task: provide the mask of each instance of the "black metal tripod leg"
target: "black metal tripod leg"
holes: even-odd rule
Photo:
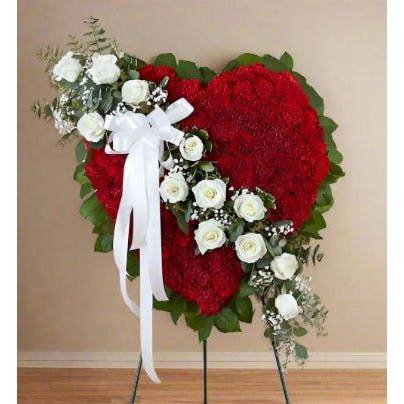
[[[273,342],[272,341],[272,346],[277,366],[279,375],[286,404],[290,404],[290,401],[287,388],[286,382],[284,377],[284,373],[282,367],[279,357],[278,352]]]
[[[137,369],[136,373],[135,378],[132,389],[132,394],[131,398],[130,403],[131,404],[135,403],[135,400],[137,395],[137,391],[139,383],[142,366],[142,356],[140,355]]]
[[[206,404],[208,403],[207,392],[207,342],[205,339],[203,342],[203,354],[204,372],[204,404]]]

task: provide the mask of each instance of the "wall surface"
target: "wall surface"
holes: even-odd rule
[[[100,17],[109,34],[117,39],[123,47],[148,60],[162,52],[172,51],[180,58],[219,69],[230,59],[243,52],[282,54],[286,49],[294,56],[296,69],[305,75],[326,101],[326,113],[339,123],[336,139],[345,157],[343,166],[348,175],[335,186],[335,207],[326,216],[328,225],[321,246],[326,255],[321,265],[314,270],[314,287],[330,310],[327,338],[306,337],[306,343],[314,352],[384,352],[386,348],[386,242],[385,231],[386,99],[385,2],[376,0],[203,0],[148,1],[122,0],[68,0],[20,0],[18,7],[19,26],[18,49],[18,142],[19,164],[18,221],[19,263],[18,299],[19,350],[27,351],[138,351],[138,322],[129,313],[120,297],[117,275],[111,254],[93,253],[94,236],[89,223],[79,216],[79,187],[72,179],[75,162],[73,145],[56,146],[57,134],[52,125],[36,119],[29,109],[33,99],[52,96],[47,77],[35,55],[37,49],[49,43],[64,46],[67,34],[83,32],[81,21],[90,14]],[[175,328],[166,313],[156,312],[155,317],[156,334],[155,339],[156,351],[197,351],[199,347],[193,333],[182,324]],[[225,335],[215,332],[210,341],[211,351],[268,351],[258,314],[251,325],[244,325],[244,333]]]

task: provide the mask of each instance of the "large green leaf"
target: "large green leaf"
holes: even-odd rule
[[[253,308],[251,301],[249,297],[239,297],[235,299],[235,304],[237,311],[237,313],[239,320],[247,323],[251,323],[253,316],[254,313]]]
[[[208,84],[216,75],[216,72],[215,72],[211,69],[208,67],[200,67],[199,70],[201,74],[201,80],[204,85]]]
[[[217,315],[216,316],[214,322],[215,325],[219,330],[220,331],[224,333],[241,331],[239,324],[239,321],[237,316],[230,308],[226,307],[222,309],[222,311]]]
[[[184,60],[180,60],[178,61],[177,72],[178,76],[184,79],[200,79],[203,77],[202,76],[198,68],[194,62]]]
[[[293,67],[293,59],[291,55],[287,52],[284,52],[281,57],[280,60],[287,68],[290,71],[292,71]]]
[[[177,64],[176,57],[171,53],[164,53],[159,55],[158,55],[155,59],[153,63],[155,66],[166,66],[175,69],[177,68]]]
[[[277,72],[288,71],[288,67],[283,63],[274,57],[268,54],[265,54],[262,58],[262,62],[265,67],[270,70],[273,71]]]

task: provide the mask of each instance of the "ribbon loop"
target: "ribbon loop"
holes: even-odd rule
[[[189,116],[193,111],[193,106],[183,98],[173,103],[164,111],[158,106],[148,115],[128,111],[120,115],[110,115],[106,116],[104,125],[105,129],[111,131],[105,150],[106,154],[127,154],[124,168],[122,194],[115,225],[113,245],[114,259],[119,271],[121,292],[124,300],[131,311],[140,318],[141,338],[141,350],[146,372],[155,383],[160,382],[153,365],[152,334],[152,322],[153,296],[158,300],[168,300],[164,286],[162,270],[159,175],[160,171],[159,162],[163,152],[164,141],[172,143],[178,146],[185,134],[171,125]],[[130,299],[126,284],[126,271],[130,223],[132,217],[132,242],[129,250],[140,249],[140,308]]]

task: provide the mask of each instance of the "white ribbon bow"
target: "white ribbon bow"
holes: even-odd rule
[[[124,169],[122,195],[115,224],[113,246],[114,258],[120,274],[120,286],[122,295],[126,304],[133,313],[140,318],[141,338],[141,352],[145,370],[151,379],[156,383],[161,383],[153,366],[152,333],[153,296],[158,300],[168,300],[164,287],[162,270],[160,209],[159,176],[159,162],[162,158],[164,141],[172,143],[178,146],[184,136],[183,132],[171,126],[190,115],[193,111],[193,107],[182,97],[172,104],[164,111],[158,106],[148,115],[128,111],[118,116],[110,115],[106,116],[104,128],[112,132],[107,142],[114,144],[112,149],[108,143],[105,148],[106,154],[127,154]],[[140,308],[129,298],[126,282],[126,270],[130,221],[132,216],[133,235],[130,250],[140,249]]]

